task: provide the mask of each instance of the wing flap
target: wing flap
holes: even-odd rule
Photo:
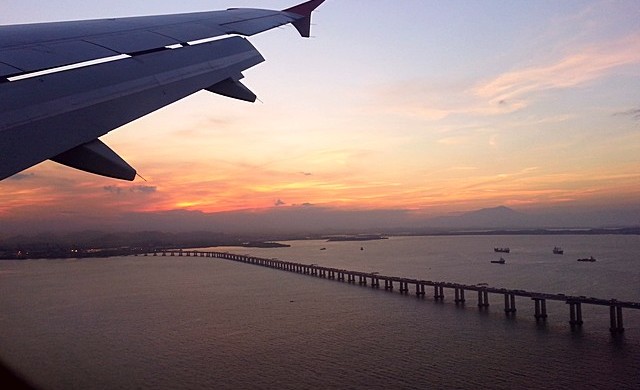
[[[126,33],[112,34],[84,39],[88,42],[110,49],[117,53],[131,53],[149,50],[150,47],[158,48],[174,44],[181,43],[181,42],[173,38],[150,31],[143,30]]]
[[[205,38],[221,36],[226,33],[218,27],[220,25],[214,24],[210,26],[202,22],[195,22],[188,25],[166,26],[158,27],[151,30],[155,33],[170,37],[180,42],[187,42],[194,41]]]
[[[22,72],[22,70],[4,63],[0,62],[0,75],[10,75]]]
[[[0,51],[0,61],[12,67],[17,68],[25,72],[31,72],[80,62],[90,59],[102,58],[110,56],[117,55],[118,53],[100,46],[88,42],[80,41],[70,41],[50,44],[42,44],[34,45],[17,49]]]
[[[249,36],[292,22],[296,20],[286,15],[279,12],[275,13],[271,12],[269,13],[259,12],[263,10],[254,10],[257,12],[248,12],[245,9],[243,15],[246,19],[233,22],[227,23],[221,25],[227,34],[237,34]]]

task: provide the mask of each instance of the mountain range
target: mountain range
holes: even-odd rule
[[[435,217],[406,210],[340,210],[309,205],[277,207],[260,210],[247,210],[213,213],[185,210],[123,214],[100,219],[80,216],[73,214],[61,214],[51,220],[40,219],[13,221],[1,221],[0,239],[4,236],[19,234],[35,234],[45,232],[57,232],[61,233],[93,230],[105,232],[129,232],[156,231],[172,233],[181,233],[198,231],[237,235],[264,236],[282,235],[304,237],[311,235],[328,234],[419,232],[450,230],[543,229],[614,228],[640,226],[640,208],[619,210],[579,210],[561,209],[533,212],[518,211],[504,206],[481,209],[463,213]]]

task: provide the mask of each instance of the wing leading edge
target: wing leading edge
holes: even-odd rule
[[[253,102],[257,97],[240,82],[243,71],[263,61],[263,57],[245,38],[234,36],[208,41],[212,38],[231,34],[251,35],[290,23],[304,36],[309,36],[310,14],[325,0],[312,0],[281,11],[254,9],[230,9],[225,11],[115,19],[8,26],[0,26],[0,180],[10,176],[47,159],[96,174],[133,181],[136,174],[134,169],[97,138],[112,130],[203,89],[226,96]],[[82,63],[107,58],[101,63]]]

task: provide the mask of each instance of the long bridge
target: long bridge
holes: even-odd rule
[[[610,311],[610,330],[614,335],[624,332],[622,309],[640,309],[640,302],[619,301],[614,299],[603,299],[591,297],[535,292],[475,285],[417,279],[383,275],[375,272],[371,273],[322,266],[315,264],[310,264],[251,256],[234,254],[226,252],[173,250],[169,251],[153,252],[153,256],[170,256],[203,257],[216,258],[257,265],[312,276],[379,288],[384,281],[384,290],[393,291],[397,285],[401,294],[409,294],[412,288],[418,297],[425,297],[427,288],[433,288],[433,299],[441,302],[445,297],[444,293],[445,289],[453,290],[455,304],[465,304],[465,291],[472,291],[477,293],[477,305],[481,308],[489,307],[489,294],[498,294],[504,296],[504,311],[508,314],[516,313],[515,297],[527,297],[534,301],[534,316],[537,321],[544,321],[547,317],[546,301],[562,301],[569,305],[569,323],[572,328],[579,327],[583,324],[582,309],[582,304],[608,306]]]

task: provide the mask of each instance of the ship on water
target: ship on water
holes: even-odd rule
[[[577,259],[577,261],[582,262],[596,262],[596,259],[592,256],[588,257],[590,258],[581,258]]]
[[[561,255],[565,252],[564,251],[561,247],[557,247],[557,246],[553,248],[553,254],[557,254]]]
[[[500,253],[510,253],[510,248],[508,247],[495,247],[494,250],[495,252]]]

